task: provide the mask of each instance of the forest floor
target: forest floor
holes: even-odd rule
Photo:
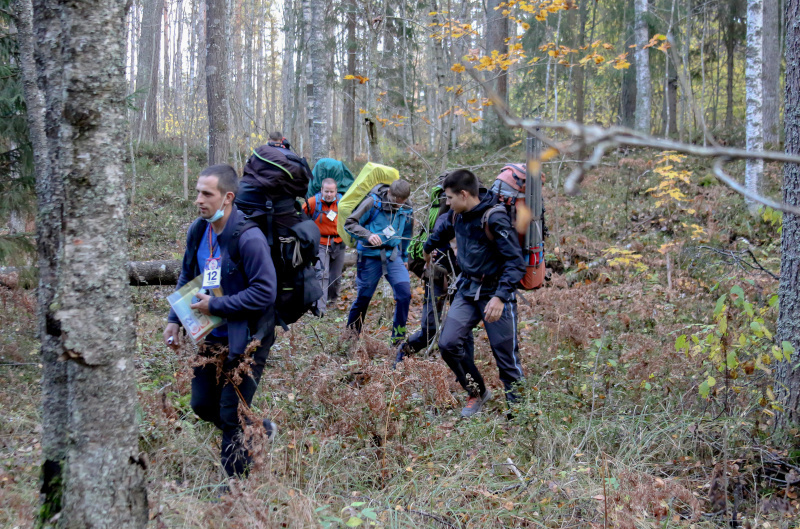
[[[655,152],[630,152],[611,155],[589,176],[579,197],[564,197],[556,186],[569,172],[569,163],[546,163],[547,263],[552,272],[544,289],[519,293],[520,347],[526,377],[523,401],[509,421],[485,331],[476,329],[476,358],[496,396],[480,414],[466,421],[458,418],[464,396],[436,351],[409,359],[393,372],[388,342],[393,304],[389,288],[378,287],[361,340],[349,345],[341,338],[347,309],[354,296],[354,269],[347,269],[342,298],[323,320],[308,316],[277,337],[254,402],[254,413],[277,421],[281,432],[272,445],[255,440],[256,464],[251,476],[220,497],[219,432],[197,419],[189,406],[192,348],[175,355],[160,344],[171,286],[131,289],[137,315],[140,443],[149,460],[148,489],[152,527],[558,527],[725,527],[797,527],[800,451],[796,442],[773,438],[774,397],[771,367],[783,351],[773,343],[778,282],[767,272],[747,266],[756,262],[776,275],[779,270],[780,218],[768,211],[755,218],[747,214],[741,197],[715,182],[705,161],[669,160]],[[37,505],[41,437],[34,293],[3,289],[0,307],[0,526],[30,527]],[[180,258],[194,208],[181,197],[181,151],[162,145],[141,150],[137,158],[137,192],[129,224],[131,260]],[[477,148],[451,154],[489,184],[505,162],[523,160],[521,147],[487,153]],[[423,182],[433,177],[421,161],[404,154],[393,162],[414,184],[416,206],[425,205]],[[414,279],[409,330],[415,331],[421,309],[422,284]],[[779,166],[767,166],[765,192],[777,197],[783,175]],[[201,152],[192,154],[192,176],[200,169]],[[732,164],[731,173],[741,176],[743,168]]]

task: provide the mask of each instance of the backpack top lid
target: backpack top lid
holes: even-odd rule
[[[346,220],[366,196],[379,184],[387,184],[399,179],[399,173],[397,169],[368,161],[350,187],[338,203],[337,231],[347,245],[354,248],[357,242],[345,229],[344,225]]]
[[[337,183],[337,189],[339,193],[345,193],[352,184],[354,180],[354,176],[344,163],[341,161],[330,158],[322,158],[316,162],[312,171],[313,176],[309,184],[308,191],[305,198],[309,198],[320,192],[322,181],[327,178],[333,178]]]
[[[252,151],[251,155],[244,167],[242,181],[256,185],[269,197],[287,196],[292,197],[302,197],[307,189],[312,175],[306,161],[293,152],[285,148],[266,145],[262,145]]]
[[[496,178],[496,179],[510,186],[519,193],[524,193],[525,189],[526,175],[526,164],[506,164]]]

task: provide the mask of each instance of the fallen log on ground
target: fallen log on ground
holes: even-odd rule
[[[167,286],[177,284],[181,268],[181,261],[175,260],[155,260],[151,261],[132,261],[128,263],[128,273],[131,286]],[[13,267],[0,267],[0,285],[9,288],[22,288],[26,289],[35,288],[36,284],[36,278],[24,278],[31,269],[20,269]],[[357,257],[355,253],[346,253],[344,267],[355,266]]]

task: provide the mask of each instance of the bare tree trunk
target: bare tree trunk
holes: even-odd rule
[[[789,341],[795,349],[790,359],[779,363],[776,368],[775,392],[784,412],[778,415],[778,424],[785,427],[800,422],[800,322],[796,315],[800,312],[800,217],[786,212],[783,217],[781,241],[781,258],[779,315],[777,333],[779,340]],[[785,15],[786,40],[785,107],[784,125],[785,129],[785,152],[800,155],[800,27],[797,23],[800,18],[800,0],[786,0]],[[784,164],[783,202],[792,205],[800,205],[800,167],[796,164]]]
[[[169,12],[170,12],[168,0],[163,1],[163,32],[164,38],[163,63],[164,67],[162,95],[162,115],[166,117],[169,113],[169,106],[172,100],[170,96],[170,75],[171,71],[170,66],[172,56],[170,52],[170,33]],[[178,49],[178,55],[182,52]]]
[[[781,54],[780,31],[780,14],[778,0],[764,0],[763,5],[764,16],[763,21],[763,81],[764,87],[763,110],[764,143],[776,149],[779,141],[779,102]]]
[[[632,67],[623,70],[622,77],[622,81],[620,111],[620,124],[624,126],[633,128],[635,125],[635,114],[637,97],[636,74],[637,69],[636,64],[636,53],[630,53]],[[631,18],[628,18],[625,26],[627,38],[625,42],[627,47],[635,42],[634,25]],[[626,17],[633,12],[633,0],[628,0],[628,8],[626,11]]]
[[[500,7],[502,2],[498,0],[487,0],[485,13],[486,21],[486,54],[490,56],[495,49],[500,54],[508,54],[508,46],[507,41],[509,33],[508,18],[502,15]],[[510,142],[511,136],[508,128],[502,125],[499,116],[494,112],[490,112],[486,121],[486,128],[487,132],[485,139],[488,143],[500,146],[504,146]],[[508,77],[505,71],[497,71],[495,80],[489,84],[504,103],[508,103]]]
[[[575,104],[575,120],[580,123],[584,123],[584,109],[585,105],[584,86],[584,66],[579,66],[574,69],[574,75],[573,80],[574,84]],[[586,4],[588,0],[580,0],[579,9],[579,22],[577,44],[576,48],[580,49],[585,43],[586,26],[588,13]]]
[[[39,524],[44,524],[61,511],[63,500],[64,474],[67,455],[68,395],[66,364],[58,360],[62,352],[60,325],[55,316],[59,261],[63,245],[62,225],[64,193],[59,164],[59,128],[57,124],[63,112],[63,59],[61,47],[57,45],[63,38],[60,20],[61,5],[55,1],[37,0],[35,18],[30,0],[18,0],[16,5],[18,38],[30,137],[32,143],[36,170],[37,218],[37,236],[39,283],[37,291],[38,320],[38,336],[41,344],[42,380],[42,447],[44,460],[41,467]]]
[[[762,68],[763,40],[762,32],[763,16],[763,0],[748,0],[747,19],[747,40],[745,68],[746,90],[746,149],[751,150],[763,150],[763,133],[762,110],[763,86]],[[762,178],[764,164],[763,160],[747,160],[745,172],[745,186],[750,193],[760,195],[760,182]],[[751,214],[756,215],[760,204],[752,200],[745,200]]]
[[[344,158],[348,163],[352,164],[355,156],[354,144],[355,126],[355,112],[356,80],[345,80],[345,94],[343,106],[343,121],[342,134]],[[356,71],[356,52],[357,48],[356,35],[356,13],[357,7],[356,0],[349,0],[347,4],[347,16],[346,20],[347,30],[347,40],[346,44],[347,62],[347,75],[355,75]]]
[[[643,48],[650,40],[647,21],[648,5],[648,0],[634,0],[635,15],[636,55],[636,77],[637,91],[635,123],[636,130],[649,134],[651,127],[651,86],[649,60],[649,49]]]
[[[135,414],[137,400],[133,357],[135,333],[127,275],[124,177],[125,97],[124,55],[125,51],[124,1],[61,4],[50,0],[37,0],[35,6],[20,0],[20,40],[25,58],[25,87],[36,162],[39,209],[40,326],[43,364],[43,442],[45,457],[40,524],[49,525],[56,513],[59,527],[144,527],[149,519],[143,467],[138,450],[138,431]],[[33,78],[33,64],[37,64],[37,82]],[[105,207],[98,207],[98,196],[102,196]]]
[[[282,115],[283,119],[282,130],[284,135],[288,137],[293,141],[294,107],[293,89],[295,77],[294,56],[296,52],[295,37],[296,29],[294,9],[294,0],[284,0],[283,15],[283,32],[285,39],[285,45],[283,54],[282,73],[281,77],[282,81]],[[272,105],[277,104],[273,100]]]
[[[733,125],[733,114],[734,66],[736,44],[739,37],[738,32],[738,28],[737,17],[739,9],[739,0],[731,0],[727,3],[725,40],[726,54],[727,78],[726,87],[726,107],[725,128],[730,130]]]
[[[320,159],[329,156],[329,128],[327,104],[327,72],[330,65],[325,48],[325,5],[324,0],[309,0],[311,19],[309,28],[309,47],[310,55],[312,91],[308,94],[311,98],[310,105],[309,133],[311,144],[311,157],[314,163]]]
[[[209,132],[208,137],[208,164],[213,165],[228,162],[229,152],[228,110],[227,85],[228,80],[227,55],[227,2],[223,0],[207,0],[206,27],[206,96],[207,100]]]
[[[135,116],[134,125],[135,136],[138,142],[153,142],[157,137],[158,118],[157,103],[159,75],[161,31],[161,22],[164,0],[144,0],[137,64],[136,89],[141,95],[137,101],[139,109]]]

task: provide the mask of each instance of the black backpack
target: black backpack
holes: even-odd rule
[[[307,161],[287,148],[269,145],[262,145],[253,151],[243,169],[242,182],[258,187],[267,197],[305,197],[309,183],[312,177],[312,173]]]
[[[241,257],[238,245],[240,236],[249,229],[258,228],[263,232],[269,244],[277,278],[277,294],[275,304],[275,322],[288,331],[288,325],[294,323],[307,311],[319,315],[316,302],[323,294],[314,266],[318,258],[318,249],[320,234],[317,224],[308,219],[300,219],[291,226],[285,227],[292,221],[274,222],[272,207],[261,211],[244,212],[246,217],[239,221],[228,245],[228,255],[244,277],[244,272],[241,268]],[[199,241],[205,230],[205,222],[195,222],[191,229],[202,232],[192,234],[191,241]],[[186,249],[196,255],[197,247]]]

